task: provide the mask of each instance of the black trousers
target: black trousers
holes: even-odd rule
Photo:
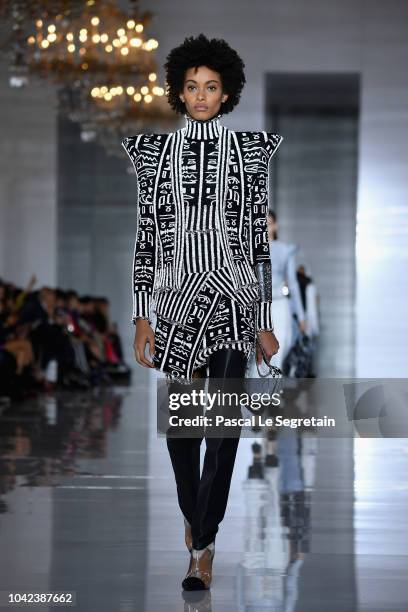
[[[192,438],[180,437],[171,437],[167,431],[166,440],[176,480],[179,506],[185,518],[191,524],[194,549],[203,549],[215,539],[219,524],[224,517],[228,499],[232,474],[239,442],[239,433],[234,437],[214,438],[214,432],[209,436],[197,437]],[[237,349],[223,348],[214,352],[209,359],[209,377],[220,379],[234,378],[241,379],[245,378],[246,360],[245,353]],[[204,437],[206,441],[206,449],[202,472],[200,477],[200,446]],[[173,383],[169,385],[169,393],[176,391],[180,393],[180,385]]]

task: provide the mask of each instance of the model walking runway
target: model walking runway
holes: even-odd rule
[[[141,134],[123,139],[123,145],[134,165],[138,182],[138,228],[135,242],[132,275],[133,309],[132,319],[136,326],[135,357],[141,365],[165,372],[169,394],[179,393],[192,382],[197,370],[205,367],[208,379],[244,379],[251,353],[260,358],[258,342],[262,344],[267,359],[276,353],[279,345],[273,333],[271,266],[267,234],[268,182],[269,161],[283,139],[279,134],[263,131],[232,131],[221,124],[220,117],[235,107],[245,80],[242,60],[225,41],[199,36],[186,41],[170,52],[166,66],[169,85],[168,98],[173,108],[185,117],[185,127],[168,134]],[[170,424],[165,436],[176,481],[179,505],[185,522],[185,541],[190,553],[190,564],[182,585],[185,590],[209,589],[211,583],[216,534],[225,513],[240,433],[240,428],[231,438],[204,431],[192,438],[190,432],[176,431]],[[205,437],[206,445],[203,470],[200,475],[200,444]],[[150,325],[153,311],[157,317],[154,333]],[[191,404],[182,407],[186,417],[191,416]],[[144,355],[148,343],[151,361]]]

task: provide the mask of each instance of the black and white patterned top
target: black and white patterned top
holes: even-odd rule
[[[187,116],[186,130],[182,154],[182,187],[183,197],[186,213],[185,220],[186,236],[183,255],[184,273],[202,272],[220,269],[224,266],[225,259],[217,225],[217,173],[219,141],[219,132],[216,121],[200,122]]]
[[[185,210],[185,226],[186,238],[182,255],[184,284],[179,299],[173,297],[170,292],[163,292],[156,303],[155,351],[153,363],[158,370],[165,372],[167,379],[190,384],[194,370],[208,364],[210,355],[222,348],[232,348],[243,352],[248,362],[255,347],[255,314],[252,306],[246,307],[236,301],[229,277],[217,224],[217,172],[219,145],[217,123],[212,121],[198,121],[188,117],[181,161],[182,193]],[[186,324],[182,328],[173,318],[186,320]],[[175,314],[174,309],[177,302],[184,307]]]
[[[187,313],[181,292],[185,275],[198,271],[215,270],[222,290],[244,306],[256,303],[257,329],[273,329],[271,309],[272,295],[264,301],[260,301],[259,286],[255,271],[256,263],[270,264],[266,217],[269,180],[268,171],[269,161],[283,139],[279,134],[264,132],[235,132],[220,124],[220,115],[206,121],[195,120],[186,113],[184,128],[168,134],[146,134],[125,138],[122,144],[133,163],[138,181],[138,224],[132,269],[133,323],[139,317],[150,318],[154,304],[162,310],[170,310],[172,323],[185,324]]]

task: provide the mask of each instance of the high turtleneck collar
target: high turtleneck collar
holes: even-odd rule
[[[195,119],[185,112],[185,136],[192,139],[199,140],[205,140],[218,138],[220,131],[220,121],[221,113],[209,119],[201,120]]]

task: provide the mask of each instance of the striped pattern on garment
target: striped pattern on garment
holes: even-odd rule
[[[186,320],[183,325],[162,314],[157,313],[157,320],[155,330],[155,348],[153,362],[156,369],[165,372],[167,380],[188,384],[193,381],[193,370],[208,364],[209,355],[221,348],[233,348],[244,352],[248,362],[255,348],[254,305],[245,306],[224,296],[212,282],[217,271],[187,275],[184,280],[183,295],[185,295]]]
[[[132,321],[139,317],[150,318],[153,302],[158,302],[161,293],[171,292],[175,298],[180,293],[183,274],[188,270],[197,270],[193,236],[201,244],[199,252],[214,252],[214,257],[207,264],[216,268],[219,264],[217,250],[220,243],[224,271],[229,273],[230,285],[225,291],[233,289],[236,300],[245,305],[257,302],[257,321],[260,328],[272,329],[271,300],[259,302],[254,265],[261,261],[270,263],[267,236],[266,213],[268,201],[269,161],[283,139],[280,135],[266,132],[234,132],[220,125],[218,116],[210,121],[210,126],[198,125],[186,114],[186,127],[169,134],[144,134],[123,139],[123,145],[134,165],[139,189],[138,228],[135,244],[132,274],[133,298]],[[193,210],[184,205],[182,186],[183,170],[186,153],[193,150],[184,145],[195,132],[209,141],[215,136],[218,149],[210,154],[200,140],[198,152],[204,152],[212,170],[212,156],[217,157],[216,182],[202,180],[201,194],[208,197],[207,201],[218,202],[206,218],[208,232],[188,232],[196,222]],[[184,260],[186,250],[193,253],[192,259]],[[189,186],[187,181],[186,190],[187,198]]]

